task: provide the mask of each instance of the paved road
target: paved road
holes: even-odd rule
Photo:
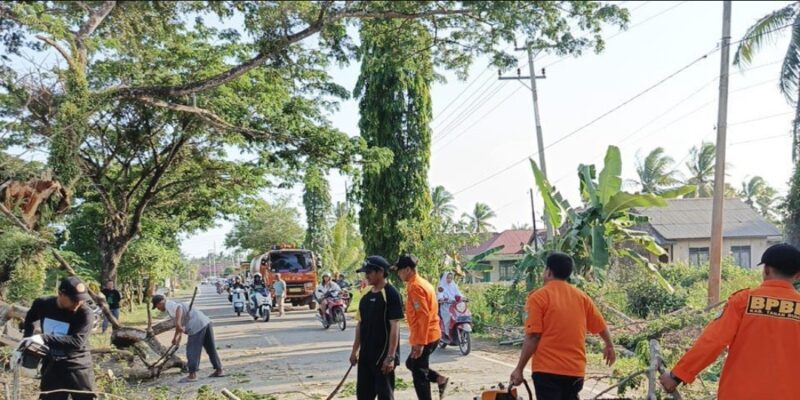
[[[226,295],[218,295],[211,285],[202,285],[194,305],[212,318],[218,347],[228,377],[222,378],[205,378],[212,370],[206,356],[202,357],[199,376],[203,377],[197,383],[181,384],[177,382],[182,376],[174,373],[166,376],[156,384],[169,386],[173,393],[189,399],[199,386],[205,384],[218,388],[242,388],[265,394],[274,394],[281,399],[325,398],[335,387],[347,369],[354,332],[355,322],[349,316],[347,329],[341,332],[336,326],[324,331],[314,313],[306,308],[289,311],[283,318],[275,316],[268,322],[254,321],[249,316],[236,317]],[[475,343],[473,352],[464,358],[456,348],[437,350],[431,358],[432,368],[451,378],[448,399],[472,399],[485,388],[507,379],[514,365],[517,350],[497,347],[489,344]],[[402,389],[396,392],[396,400],[415,399],[410,372],[401,364],[397,374]],[[355,399],[352,390],[356,377],[353,370],[342,393],[341,399]],[[406,331],[401,330],[401,353],[404,358],[409,354]],[[171,339],[171,334],[164,334],[159,338],[166,342]],[[583,396],[590,399],[591,391],[585,390]]]

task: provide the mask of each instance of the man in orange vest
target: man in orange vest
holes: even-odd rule
[[[680,383],[692,383],[700,372],[713,362],[727,347],[728,353],[721,375],[718,392],[718,400],[759,399],[800,399],[800,390],[796,383],[796,369],[800,354],[800,295],[792,284],[800,278],[800,250],[788,244],[776,244],[765,251],[759,265],[763,265],[763,283],[755,289],[744,289],[730,296],[722,313],[707,326],[697,341],[670,372],[662,374],[659,381],[668,393],[674,392]]]
[[[438,345],[441,336],[438,313],[438,305],[435,292],[431,284],[416,273],[417,259],[412,255],[408,254],[399,257],[393,269],[397,271],[398,275],[406,284],[407,291],[406,308],[406,318],[410,329],[409,342],[412,347],[411,352],[406,362],[406,366],[412,373],[415,390],[419,400],[431,400],[431,383],[437,383],[440,398],[444,397],[444,392],[449,381],[447,377],[441,375],[429,368],[429,358]]]
[[[525,326],[526,336],[517,366],[510,376],[510,380],[513,385],[520,385],[523,380],[523,371],[531,356],[532,377],[537,400],[577,400],[583,385],[586,365],[585,338],[587,332],[600,335],[604,341],[604,358],[608,365],[613,365],[616,356],[609,330],[604,319],[589,296],[580,290],[569,284],[568,280],[572,273],[574,264],[571,257],[562,253],[554,252],[547,257],[543,274],[544,286],[528,295],[526,304],[527,318]]]

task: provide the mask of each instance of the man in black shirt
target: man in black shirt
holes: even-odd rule
[[[93,313],[83,302],[90,299],[86,285],[77,277],[67,277],[62,280],[59,286],[58,296],[40,297],[34,301],[26,316],[24,323],[24,337],[35,342],[43,342],[50,350],[42,364],[40,390],[44,392],[62,389],[82,391],[94,391],[94,378],[91,355],[87,345],[93,322]],[[40,395],[40,399],[51,400],[65,400],[71,395],[74,400],[95,399],[94,394],[84,394],[60,392]],[[33,336],[34,324],[39,321],[42,334]]]
[[[109,308],[113,316],[118,320],[120,311],[121,295],[119,291],[115,289],[113,281],[108,281],[105,288],[101,290],[106,299]],[[109,324],[108,319],[104,317],[102,325],[102,332],[105,333]]]
[[[370,285],[360,301],[356,318],[358,323],[350,361],[352,365],[358,365],[356,389],[358,400],[393,400],[395,381],[394,369],[399,363],[399,327],[398,322],[404,318],[402,301],[399,292],[385,280],[386,272],[391,265],[381,256],[369,256],[357,272],[364,272]]]

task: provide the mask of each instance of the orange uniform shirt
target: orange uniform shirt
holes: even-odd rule
[[[719,400],[769,399],[800,399],[800,388],[797,384],[797,368],[800,361],[800,294],[787,282],[770,279],[757,288],[741,290],[730,297],[721,315],[707,326],[692,348],[683,356],[673,370],[673,374],[688,384],[693,382],[697,374],[717,359],[723,349],[728,348],[728,355],[722,370],[718,393]]]
[[[439,324],[438,305],[434,289],[430,283],[416,274],[410,281],[406,282],[407,288],[406,317],[410,330],[409,342],[412,346],[417,345],[426,345],[439,340],[441,336]]]
[[[590,297],[565,281],[555,280],[547,283],[543,287],[528,294],[526,305],[527,317],[525,328],[526,334],[541,333],[540,341],[531,362],[532,372],[541,372],[574,377],[584,377],[586,364],[585,345],[586,332],[601,333],[606,327],[605,321]]]

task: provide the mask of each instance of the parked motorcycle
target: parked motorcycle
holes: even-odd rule
[[[239,316],[245,311],[246,301],[246,295],[244,289],[240,288],[237,288],[232,291],[231,296],[231,301],[234,308],[234,312]]]
[[[448,326],[444,326],[445,322],[445,318],[440,318],[440,327],[443,334],[439,344],[439,348],[444,348],[450,345],[457,345],[464,356],[468,355],[471,350],[471,340],[470,335],[472,331],[472,317],[467,305],[468,300],[457,295],[454,301],[447,300],[439,302],[441,312],[449,312],[450,317]],[[446,305],[446,307],[441,307],[441,305]]]
[[[260,292],[254,291],[248,304],[248,309],[251,316],[256,320],[262,318],[264,322],[268,322],[270,318],[270,314],[272,306],[272,301],[271,296],[266,296]]]
[[[345,304],[342,294],[338,291],[327,293],[324,298],[327,299],[327,308],[325,314],[320,319],[324,329],[328,329],[332,324],[336,323],[342,332],[346,329]]]

